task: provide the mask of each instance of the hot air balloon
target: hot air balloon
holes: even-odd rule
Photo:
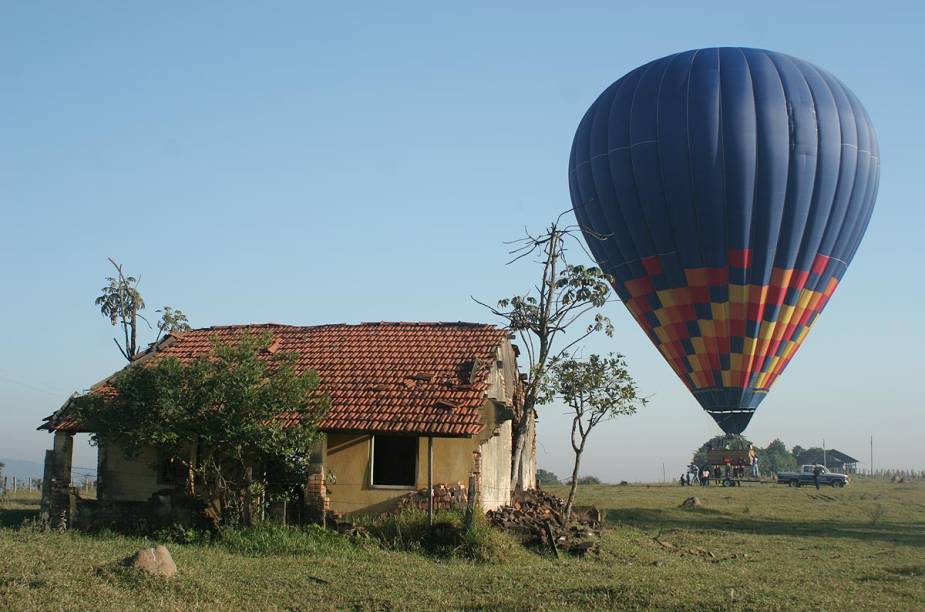
[[[614,290],[695,398],[726,433],[742,433],[764,397],[793,357],[840,282],[859,245],[873,211],[879,179],[878,142],[867,113],[853,93],[830,73],[798,58],[770,51],[746,48],[708,48],[667,56],[635,69],[608,87],[586,111],[573,140],[568,179],[573,209],[594,259],[613,278]]]

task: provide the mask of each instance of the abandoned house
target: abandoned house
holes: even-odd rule
[[[483,511],[509,503],[512,444],[512,409],[520,399],[521,383],[516,361],[517,351],[505,331],[491,325],[467,323],[366,323],[299,327],[273,324],[213,327],[168,335],[129,367],[136,367],[155,355],[173,356],[184,361],[208,355],[214,338],[228,342],[245,333],[271,333],[274,339],[268,350],[296,353],[300,370],[315,369],[332,404],[319,426],[324,435],[313,458],[312,474],[305,485],[306,501],[340,514],[381,512],[396,508],[402,498],[419,499],[413,493],[427,488],[429,479],[440,492],[453,491],[439,500],[444,506],[457,499],[473,475]],[[128,460],[123,452],[104,443],[98,450],[97,499],[110,502],[144,502],[172,486],[154,448]],[[55,434],[54,443],[46,458],[46,489],[42,504],[54,514],[76,508],[75,492],[70,486],[73,435],[83,431],[69,415],[67,403],[39,427]],[[522,461],[523,488],[535,487],[535,436],[531,426]]]

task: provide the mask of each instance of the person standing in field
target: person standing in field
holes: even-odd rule
[[[759,466],[759,460],[756,454],[752,459],[752,476],[757,479],[758,479],[760,475]]]
[[[815,486],[817,490],[820,489],[819,477],[822,472],[822,467],[818,464],[813,467],[813,477]]]

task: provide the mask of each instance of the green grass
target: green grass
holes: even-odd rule
[[[312,530],[244,535],[237,541],[169,545],[180,570],[170,582],[146,578],[118,566],[117,561],[149,541],[119,535],[42,532],[21,525],[37,512],[36,497],[0,501],[0,609],[408,609],[462,608],[547,609],[582,608],[737,609],[910,610],[925,609],[925,484],[857,480],[842,490],[756,485],[733,489],[666,486],[580,486],[578,503],[604,508],[608,523],[600,558],[556,560],[523,550],[501,537],[504,554],[480,563],[410,550],[399,552],[374,545],[358,544]],[[677,507],[687,495],[699,495],[705,506],[697,511]]]

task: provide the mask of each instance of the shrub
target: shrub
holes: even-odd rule
[[[182,544],[186,545],[199,544],[207,544],[211,542],[213,538],[213,532],[205,529],[198,529],[190,527],[185,527],[179,524],[173,524],[157,530],[151,534],[151,538],[157,542]]]
[[[435,514],[433,528],[429,527],[427,512],[415,509],[408,509],[397,513],[367,517],[357,517],[356,523],[367,530],[370,535],[377,540],[382,547],[391,550],[416,552],[444,558],[459,558],[480,562],[501,561],[514,544],[507,536],[491,528],[482,513],[476,513],[472,529],[467,532],[463,527],[463,515],[457,511],[440,511]]]

